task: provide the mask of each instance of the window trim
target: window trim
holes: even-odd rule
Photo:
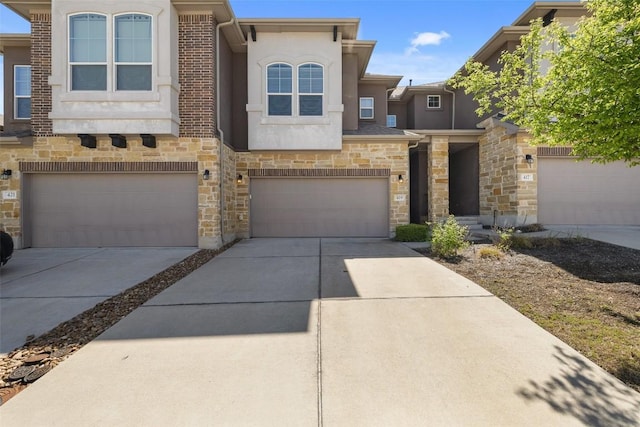
[[[427,95],[426,100],[426,107],[427,109],[432,110],[442,109],[442,102],[441,95]],[[438,105],[436,106],[430,106],[430,98],[437,99],[438,101]]]
[[[295,67],[293,65],[286,62],[278,61],[280,62],[276,62],[270,63],[266,66],[265,78],[266,100],[266,115],[269,117],[292,117],[295,115],[294,113],[293,96],[295,91],[294,84],[294,71]],[[269,89],[269,75],[268,75],[270,67],[275,65],[284,65],[288,66],[291,70],[291,92],[270,92]],[[269,109],[269,99],[271,95],[278,96],[289,96],[290,102],[291,114],[280,115],[274,114],[275,115],[270,114]]]
[[[296,68],[296,79],[297,85],[294,89],[297,93],[298,108],[297,112],[298,112],[297,116],[302,117],[323,117],[325,109],[324,105],[325,97],[325,69],[324,65],[316,62],[306,62],[299,64]],[[302,93],[300,90],[300,69],[306,65],[311,65],[316,66],[320,68],[322,72],[322,92],[308,92]],[[304,96],[321,96],[321,110],[320,114],[301,114],[300,100]]]
[[[149,93],[154,91],[155,85],[154,69],[157,65],[155,60],[156,46],[158,42],[155,28],[156,16],[150,13],[135,11],[131,11],[120,13],[108,13],[88,11],[69,13],[66,18],[67,37],[67,92],[88,94],[95,93]],[[116,17],[124,15],[139,15],[151,17],[151,62],[116,62]],[[105,32],[105,62],[71,62],[71,56],[72,49],[71,42],[71,21],[74,16],[80,16],[83,15],[95,15],[104,16],[106,25]],[[151,82],[149,90],[117,90],[117,65],[149,65],[151,68]],[[73,76],[72,69],[73,65],[98,65],[106,67],[106,89],[102,90],[73,89]]]
[[[373,97],[360,97],[359,100],[359,119],[364,120],[375,120],[375,98]],[[362,105],[362,101],[366,99],[369,100],[370,98],[371,102],[371,107],[363,107]],[[370,110],[371,112],[371,117],[364,117],[362,114],[363,110]]]
[[[154,16],[148,13],[136,12],[125,12],[121,13],[113,14],[112,19],[112,38],[107,40],[111,41],[112,55],[112,85],[114,92],[148,92],[153,90],[154,85],[153,72],[154,44]],[[150,17],[151,21],[150,60],[150,62],[117,62],[116,21],[119,16],[126,16],[128,15],[137,15]],[[151,69],[150,74],[150,89],[129,90],[127,89],[118,89],[118,65],[128,66],[126,65],[137,65],[150,66]]]
[[[109,30],[109,17],[107,14],[98,12],[83,11],[67,15],[67,69],[68,91],[71,92],[110,92],[109,83],[109,41],[110,37]],[[72,18],[81,15],[97,15],[105,17],[105,62],[76,62],[72,61],[72,40],[71,36]],[[76,65],[82,66],[84,65],[105,66],[107,74],[105,85],[106,86],[105,90],[99,90],[73,89],[73,66]]]
[[[14,64],[13,83],[13,95],[14,99],[13,108],[13,118],[16,120],[31,120],[31,108],[30,108],[28,117],[19,117],[18,114],[19,109],[18,106],[18,99],[27,99],[31,100],[32,94],[31,81],[29,87],[29,95],[18,95],[17,86],[17,75],[16,70],[20,68],[25,68],[29,69],[29,79],[31,79],[31,65],[24,65]]]

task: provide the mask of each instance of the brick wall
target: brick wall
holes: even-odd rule
[[[48,79],[51,74],[51,14],[39,13],[37,14],[31,14],[31,39],[32,93],[31,100],[32,104],[31,123],[34,136],[48,136],[52,135],[52,121],[47,117],[52,108],[52,95],[51,88],[48,83]]]
[[[180,136],[187,137],[214,137],[216,132],[215,91],[215,21],[212,14],[199,14],[195,15],[179,15],[179,42],[179,81],[181,90],[179,100],[180,122]]]

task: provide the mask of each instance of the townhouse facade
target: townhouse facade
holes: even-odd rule
[[[238,237],[392,237],[397,225],[441,219],[449,214],[477,216],[483,224],[519,224],[539,221],[542,193],[551,194],[540,174],[544,157],[569,161],[566,150],[530,147],[528,133],[495,117],[476,117],[472,99],[441,84],[398,87],[402,76],[371,75],[365,71],[376,42],[357,39],[358,19],[237,19],[226,0],[156,0],[152,2],[54,0],[20,1],[7,0],[1,2],[31,21],[31,35],[0,35],[0,52],[4,55],[5,125],[0,141],[2,212],[0,222],[21,247],[110,246],[195,246],[214,249]],[[476,58],[494,64],[500,51],[513,47],[531,19],[552,12],[557,19],[576,19],[585,11],[567,2],[533,4],[513,26],[503,28],[476,54]],[[623,213],[619,221],[638,221],[632,214]],[[615,183],[622,185],[629,180],[623,171]]]

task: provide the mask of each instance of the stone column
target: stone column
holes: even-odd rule
[[[428,215],[429,221],[438,221],[446,218],[449,214],[449,141],[448,136],[433,136],[428,147]]]

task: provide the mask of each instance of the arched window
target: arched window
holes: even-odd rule
[[[309,63],[298,66],[298,71],[299,112],[299,116],[323,116],[323,100],[324,86],[323,67],[317,64]]]
[[[292,67],[284,63],[271,64],[267,68],[267,82],[268,116],[292,116],[292,97],[293,93],[292,82]]]
[[[69,53],[71,90],[103,91],[107,89],[107,23],[106,16],[92,13],[86,13],[69,16]]]
[[[144,14],[124,14],[115,17],[114,34],[114,52],[116,83],[116,90],[151,90],[152,84],[152,17]]]

